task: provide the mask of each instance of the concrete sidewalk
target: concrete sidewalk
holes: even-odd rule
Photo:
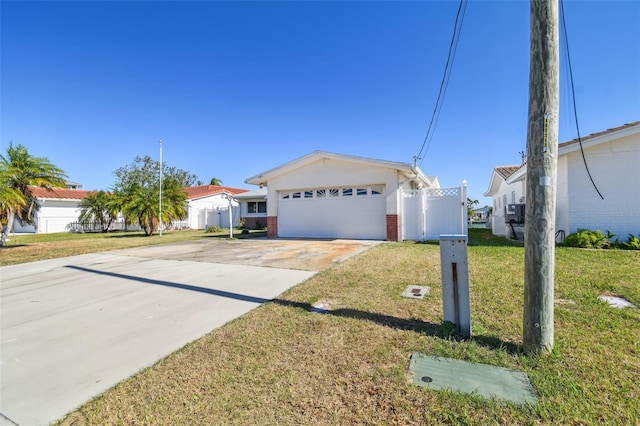
[[[154,363],[183,346],[247,312],[315,274],[317,272],[253,266],[138,257],[130,250],[126,255],[115,252],[85,255],[0,268],[0,425],[43,425],[52,422],[140,370]]]

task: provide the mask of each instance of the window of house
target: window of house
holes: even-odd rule
[[[334,188],[329,190],[329,196],[332,197],[338,197],[339,195],[340,190],[336,188]]]
[[[356,194],[359,196],[366,196],[367,194],[367,188],[357,188],[356,190]]]
[[[512,191],[511,196],[511,203],[514,204],[516,203],[515,199],[516,199],[515,195],[515,191]]]
[[[301,194],[298,190],[298,192],[294,192],[292,193],[292,197],[293,199],[297,199],[301,198]]]
[[[313,196],[313,191],[304,191],[304,198],[312,198]]]
[[[381,195],[383,191],[383,187],[381,185],[371,186],[371,195]]]
[[[326,190],[324,189],[320,189],[316,191],[316,196],[317,198],[321,198],[326,196]]]
[[[247,203],[248,211],[246,211],[250,214],[261,213],[266,213],[267,210],[266,201],[262,201],[258,202],[249,202]]]
[[[352,196],[353,194],[353,189],[351,188],[344,188],[342,191],[342,195],[345,196]]]

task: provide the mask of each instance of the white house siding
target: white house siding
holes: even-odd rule
[[[580,151],[575,151],[566,155],[569,174],[569,214],[568,234],[579,229],[598,229],[604,232],[609,230],[621,239],[626,239],[629,233],[637,235],[640,231],[640,133],[585,149],[585,157],[593,179],[604,199],[600,198],[588,177]]]
[[[397,170],[388,169],[332,159],[322,159],[283,175],[275,177],[269,181],[267,199],[276,201],[280,191],[291,191],[301,189],[350,186],[354,187],[366,185],[384,185],[387,191],[386,196],[386,214],[398,214]],[[278,216],[278,203],[268,203],[267,216]]]
[[[34,225],[21,226],[16,220],[14,227],[14,232],[35,233],[55,233],[68,232],[70,223],[77,222],[81,210],[78,206],[80,200],[71,200],[48,199],[39,201],[40,208],[36,214]]]
[[[556,203],[556,230],[562,230],[565,232],[565,236],[568,234],[570,218],[569,213],[569,176],[567,163],[568,157],[566,156],[559,156],[557,166],[557,180]]]
[[[229,200],[223,197],[222,192],[214,195],[189,200],[189,227],[193,229],[205,229],[210,226],[219,226],[225,228],[229,227]],[[233,225],[237,226],[240,215],[238,202],[232,200],[232,213]]]
[[[306,237],[384,239],[387,235],[386,224],[386,215],[398,215],[398,173],[395,169],[379,167],[325,158],[269,180],[267,198],[278,202],[269,202],[267,216],[278,216],[278,235],[284,237],[289,236]],[[334,200],[309,199],[305,200],[282,199],[283,194],[299,191],[314,191],[320,189],[369,188],[383,188],[383,195],[359,197],[355,194],[350,198],[341,196]],[[280,211],[280,206],[285,206],[284,217]]]
[[[497,194],[493,197],[492,230],[493,234],[503,236],[505,236],[507,232],[505,221],[506,208],[508,204],[519,204],[524,203],[524,199],[526,190],[524,184],[524,180],[509,184],[502,179]]]
[[[560,144],[557,168],[556,219],[555,231],[564,231],[565,236],[580,229],[610,231],[623,241],[630,234],[639,235],[640,228],[640,121],[587,136],[582,140],[587,165],[596,186],[604,198],[600,198],[588,175],[578,143],[574,141]],[[495,184],[492,188],[492,196],[494,200],[493,233],[497,235],[505,235],[504,218],[504,198],[513,191],[524,194],[526,171],[526,167],[511,175],[505,180],[501,178],[499,190],[495,191]]]

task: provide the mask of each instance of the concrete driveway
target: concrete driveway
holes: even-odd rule
[[[231,320],[240,316],[317,273],[378,243],[364,241],[260,240],[243,240],[229,241],[212,239],[187,243],[138,248],[84,255],[0,268],[0,425],[40,425],[52,422],[140,370]]]

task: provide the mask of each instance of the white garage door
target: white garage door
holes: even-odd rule
[[[299,190],[279,194],[278,219],[278,237],[369,239],[386,240],[386,203],[382,184],[349,188],[331,188]]]

